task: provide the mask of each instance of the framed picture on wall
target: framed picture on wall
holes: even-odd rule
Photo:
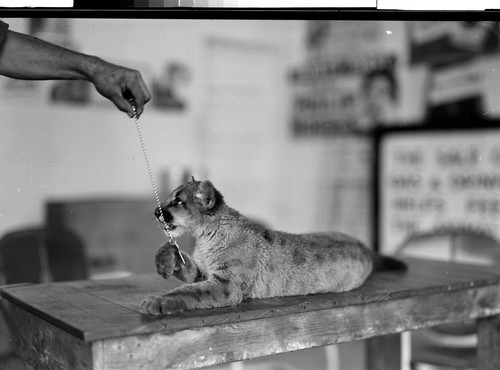
[[[500,262],[500,161],[500,121],[470,121],[466,124],[450,122],[445,124],[382,129],[377,132],[374,173],[375,200],[374,205],[374,247],[382,253],[412,255],[418,257],[469,262],[489,263]],[[480,238],[482,242],[471,242],[472,238]]]

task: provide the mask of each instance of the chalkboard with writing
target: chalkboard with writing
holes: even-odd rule
[[[377,137],[377,144],[375,174],[375,247],[385,253],[395,253],[409,237],[432,233],[445,229],[479,230],[500,240],[500,122],[491,122],[473,127],[420,128],[394,129],[382,131]]]

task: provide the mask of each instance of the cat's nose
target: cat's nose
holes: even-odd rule
[[[160,207],[157,207],[154,212],[155,217],[159,219],[162,216],[163,210],[160,210]]]
[[[157,207],[154,212],[156,218],[161,222],[167,222],[171,221],[171,216],[167,209],[163,208]],[[164,219],[161,219],[162,215]]]

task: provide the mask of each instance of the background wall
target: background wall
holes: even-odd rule
[[[150,103],[140,121],[152,166],[162,197],[181,181],[181,171],[186,168],[198,178],[210,178],[232,206],[270,226],[295,232],[331,229],[331,225],[316,216],[327,207],[317,195],[319,177],[329,161],[330,140],[295,141],[289,127],[291,101],[288,77],[289,69],[305,60],[304,41],[307,25],[301,21],[231,21],[70,19],[61,25],[40,33],[40,37],[107,60],[140,70],[149,86],[161,79],[167,63],[176,62],[184,66],[188,73],[187,81],[179,90],[187,107],[183,110],[162,109]],[[57,82],[25,82],[0,77],[0,213],[0,235],[10,230],[43,223],[45,219],[45,203],[50,200],[76,202],[89,199],[153,197],[134,123],[92,89],[87,104],[55,102],[50,98]],[[13,30],[29,33],[33,26],[28,19],[5,19]],[[311,367],[324,368],[325,358],[313,351],[307,361]],[[265,360],[294,368],[294,355]],[[363,351],[359,344],[347,346],[347,351]],[[343,362],[353,361],[349,355]],[[362,362],[358,354],[354,359]]]
[[[185,167],[204,177],[209,176],[226,196],[228,202],[268,221],[277,220],[274,204],[266,204],[259,211],[251,206],[260,196],[257,191],[249,196],[248,189],[240,190],[230,185],[231,178],[238,179],[238,174],[228,177],[223,175],[230,169],[259,179],[259,190],[270,193],[275,191],[276,176],[267,176],[274,171],[278,158],[277,154],[285,144],[282,138],[285,130],[287,105],[285,82],[287,68],[301,56],[303,22],[245,21],[136,20],[70,19],[67,26],[69,45],[85,53],[97,55],[112,62],[139,69],[150,87],[154,79],[160,79],[166,64],[173,61],[185,66],[190,77],[181,92],[187,105],[186,109],[178,111],[156,108],[150,103],[140,121],[157,182],[168,190],[162,180],[162,172],[178,172],[178,167]],[[83,105],[51,102],[49,94],[55,82],[22,82],[2,78],[0,82],[2,123],[0,132],[0,234],[9,229],[43,222],[43,204],[48,199],[152,195],[148,178],[134,123],[92,90],[90,102]],[[210,142],[219,139],[214,130],[221,132],[224,127],[216,128],[217,114],[236,103],[243,111],[233,108],[232,122],[226,123],[236,132],[245,127],[248,140],[242,140],[227,153],[217,152],[207,163],[206,158],[215,148]],[[264,116],[259,117],[260,107],[249,106],[240,100],[242,94],[229,91],[245,73],[250,74],[240,85],[249,90],[272,85]],[[217,102],[212,99],[214,91],[225,83],[214,80],[214,73],[218,73],[217,78],[224,76],[224,66],[234,65],[229,80],[233,86],[220,91],[218,99],[225,99],[218,110],[211,109]],[[29,24],[26,19],[6,19],[12,29],[27,33]],[[262,153],[250,172],[238,162],[252,154]],[[211,64],[210,57],[223,58],[225,53],[233,57],[230,63]],[[230,168],[222,161],[226,153],[235,160]],[[250,95],[254,102],[263,101],[258,92]],[[263,123],[244,118],[249,112]],[[265,64],[266,58],[273,61],[272,71]],[[253,60],[258,60],[260,64],[249,72]],[[235,60],[248,62],[237,65],[231,64]],[[232,135],[216,143],[217,148]],[[266,148],[261,146],[263,137]]]
[[[230,204],[244,213],[276,228],[297,232],[338,229],[369,241],[369,190],[370,142],[348,135],[298,138],[291,130],[293,92],[290,75],[292,69],[322,58],[336,60],[341,56],[360,54],[366,61],[376,52],[397,56],[403,66],[406,60],[406,28],[402,22],[340,22],[326,37],[325,47],[311,51],[307,38],[311,32],[305,21],[201,20],[68,19],[64,20],[49,20],[38,36],[105,59],[140,70],[150,87],[163,79],[168,63],[181,64],[187,72],[186,81],[179,85],[179,93],[187,106],[182,110],[162,109],[151,102],[140,120],[153,168],[163,196],[180,182],[179,169],[186,168],[201,178],[210,178],[222,192]],[[0,130],[0,234],[12,228],[43,222],[43,204],[47,199],[86,198],[117,196],[152,196],[151,190],[134,123],[91,88],[89,102],[83,104],[55,103],[50,99],[56,82],[27,82],[0,78],[0,88],[2,124]],[[7,19],[13,30],[34,31],[33,22],[26,19]],[[172,175],[169,185],[165,174]],[[412,88],[412,79],[406,85]]]
[[[500,80],[497,74],[499,42],[498,22],[327,22],[237,20],[33,19],[6,19],[13,29],[140,70],[155,96],[140,121],[152,166],[162,197],[181,182],[186,171],[200,179],[210,178],[233,207],[271,227],[293,232],[338,230],[371,242],[371,218],[373,141],[372,129],[380,125],[403,125],[410,122],[439,125],[466,117],[475,123],[483,119],[499,119],[498,95]],[[9,230],[43,223],[45,202],[53,200],[77,203],[86,199],[154,199],[134,123],[85,83],[16,81],[0,77],[0,236]],[[341,345],[341,369],[359,369],[363,367],[362,343]],[[173,85],[183,106],[162,107],[154,89]],[[396,81],[395,98],[391,96],[390,78],[372,91],[368,82],[374,72],[387,72]],[[314,362],[316,368],[335,368],[336,353],[329,348],[326,357]],[[279,368],[295,368],[301,365],[295,360],[301,353],[277,360]],[[150,256],[138,247],[137,256],[143,256],[148,266]],[[120,217],[118,211],[111,222],[103,221],[103,231]],[[154,223],[152,212],[143,215]],[[124,232],[120,241],[131,238]],[[133,255],[127,251],[123,259]],[[492,201],[499,202],[493,193]]]
[[[311,25],[304,21],[214,20],[167,20],[79,19],[36,21],[25,19],[6,19],[13,30],[32,33],[37,30],[37,36],[110,61],[140,70],[151,89],[158,83],[168,82],[168,65],[181,65],[185,73],[177,89],[185,109],[166,109],[150,103],[140,121],[152,166],[163,197],[180,182],[184,168],[198,178],[210,178],[233,207],[271,227],[293,232],[336,230],[370,241],[370,220],[372,144],[368,134],[329,130],[338,125],[344,112],[335,99],[361,96],[357,72],[344,78],[341,73],[330,74],[323,84],[307,80],[304,86],[295,86],[290,73],[296,68],[315,72],[331,60],[334,66],[369,63],[381,55],[397,59],[403,99],[400,111],[413,118],[417,117],[422,100],[417,96],[423,79],[404,70],[408,61],[406,25],[402,22],[335,22],[311,31]],[[28,82],[0,78],[0,236],[9,230],[45,222],[44,207],[48,200],[68,200],[153,197],[134,123],[91,88],[87,97],[84,85],[62,85],[58,82]],[[314,96],[332,96],[333,106],[325,131],[315,135],[303,135],[293,130],[294,110],[298,90]],[[362,343],[343,345],[342,369],[358,369],[363,366]],[[54,101],[54,91],[67,88],[75,97],[82,93],[84,103]],[[335,368],[335,352],[328,351],[326,368]],[[325,368],[324,359],[312,363],[318,368]],[[313,122],[319,113],[312,108],[310,118]],[[289,369],[298,366],[296,361],[289,361]]]
[[[165,110],[150,103],[140,121],[151,162],[162,196],[180,181],[180,170],[187,168],[200,178],[210,178],[223,193],[228,203],[241,211],[273,227],[293,232],[319,231],[337,229],[368,239],[369,209],[366,144],[351,137],[297,138],[290,130],[292,95],[289,73],[291,69],[306,62],[310,56],[306,49],[307,23],[300,21],[231,21],[70,19],[41,32],[38,36],[102,58],[140,70],[149,86],[162,78],[167,63],[180,63],[188,72],[188,80],[179,90],[187,106],[184,110]],[[27,82],[0,78],[0,212],[0,235],[12,229],[43,223],[45,202],[52,200],[106,199],[120,197],[153,197],[134,123],[91,89],[89,102],[83,104],[52,101],[51,96],[56,82]],[[302,353],[267,360],[286,369],[300,366],[294,358],[307,358],[308,368],[325,368],[335,368],[336,352],[330,348],[326,357],[318,356],[317,351],[305,357]],[[361,368],[364,360],[362,343],[342,345],[341,368]],[[26,19],[6,19],[14,31],[29,32],[34,26]],[[341,34],[338,40],[344,51],[349,44],[349,34]],[[404,29],[391,28],[400,41],[395,48],[400,48]],[[381,24],[377,32],[379,40],[387,34]],[[354,188],[356,192],[345,195],[345,191]]]

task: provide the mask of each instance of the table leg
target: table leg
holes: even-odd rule
[[[4,358],[0,359],[0,368],[3,369],[27,370],[35,370],[35,368],[30,365],[19,357],[13,355],[6,358]]]
[[[477,331],[478,336],[477,355],[477,370],[489,370],[500,369],[500,316],[493,316],[478,320]]]
[[[366,348],[367,354],[366,359],[367,363],[366,370],[401,370],[401,334],[391,334],[387,335],[377,336],[366,340]]]

